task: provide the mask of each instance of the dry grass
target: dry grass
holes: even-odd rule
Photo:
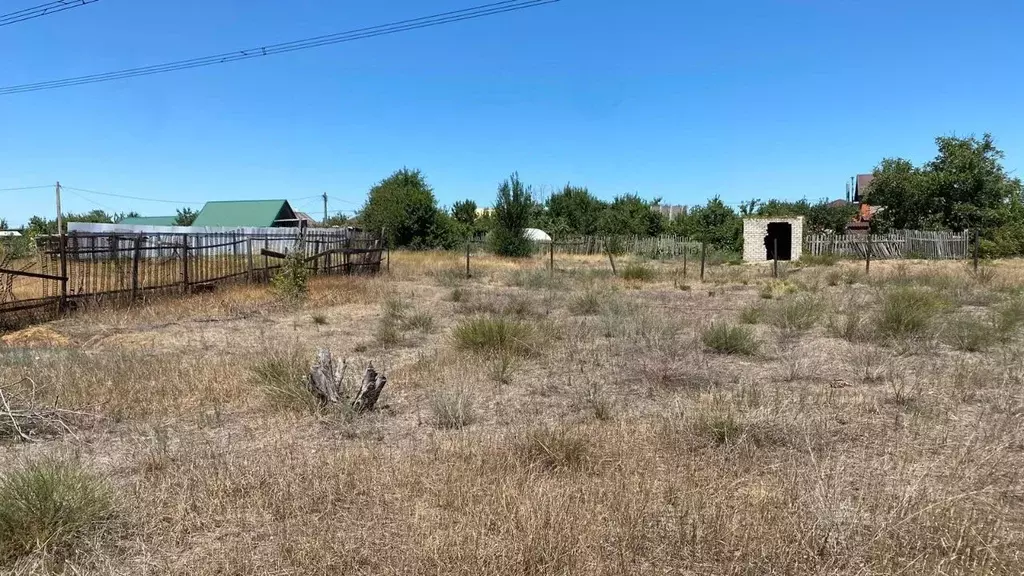
[[[125,574],[514,574],[1017,574],[1024,573],[1022,481],[1024,350],[1019,338],[1024,309],[1011,287],[1024,281],[1024,264],[1000,261],[979,279],[958,263],[873,263],[869,279],[851,262],[789,270],[786,281],[770,281],[767,268],[710,266],[707,282],[684,292],[673,287],[676,263],[644,262],[656,275],[646,283],[611,277],[606,258],[557,256],[555,280],[550,280],[542,258],[514,261],[474,255],[472,279],[459,277],[460,254],[395,252],[389,277],[311,280],[306,303],[282,307],[263,291],[240,287],[220,293],[155,302],[127,313],[101,310],[47,326],[67,342],[15,340],[20,348],[0,348],[0,388],[101,416],[69,424],[72,432],[34,443],[0,441],[0,463],[34,462],[66,449],[106,486],[117,522],[99,521],[58,549],[25,545],[0,560],[0,573]],[[293,388],[321,344],[360,367],[371,360],[390,377],[379,412],[325,419],[301,400],[272,390]],[[770,344],[784,332],[791,337],[779,355],[710,354],[708,348],[739,351],[735,342]],[[394,346],[378,340],[382,317],[398,334]],[[738,315],[759,325],[733,325]],[[20,523],[42,518],[32,511]]]

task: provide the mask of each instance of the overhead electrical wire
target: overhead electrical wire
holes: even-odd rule
[[[205,201],[201,202],[196,202],[176,200],[167,200],[141,197],[126,195],[110,193],[78,188],[62,185],[61,189],[103,196],[141,201],[162,203],[178,205],[192,205],[205,204]]]
[[[83,6],[100,1],[98,0],[57,0],[48,3],[10,13],[4,15],[0,15],[0,27],[9,25]]]
[[[49,185],[33,186],[6,188],[0,189],[0,192],[9,192],[24,191],[44,189],[53,189],[54,185]]]
[[[98,74],[12,86],[0,87],[0,95],[13,94],[118,80],[194,68],[291,52],[437,26],[532,8],[555,3],[562,0],[506,0],[498,2],[375,26],[320,36],[289,42],[274,44],[210,56]]]

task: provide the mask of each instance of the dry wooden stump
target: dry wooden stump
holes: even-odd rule
[[[322,348],[317,351],[316,359],[311,367],[308,382],[310,390],[324,405],[336,404],[345,399],[344,380],[348,365],[347,361],[336,362],[328,349]],[[349,405],[357,412],[361,412],[373,410],[380,395],[387,382],[386,376],[377,372],[371,362],[365,370],[360,388]]]

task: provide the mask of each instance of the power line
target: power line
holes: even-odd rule
[[[51,185],[34,186],[22,187],[6,188],[0,189],[0,192],[6,192],[23,191],[43,189],[51,189],[55,186],[51,184]]]
[[[108,206],[95,201],[86,197],[79,193],[74,191],[76,189],[69,188],[62,186],[62,190],[68,191],[73,195],[88,203],[92,204],[112,213],[116,212],[116,210]]]
[[[15,94],[124,79],[207,66],[291,52],[437,26],[532,8],[561,1],[557,0],[505,0],[498,2],[370,27],[294,41],[269,45],[210,56],[98,74],[0,88],[0,95]]]
[[[148,198],[110,193],[71,187],[62,185],[62,189],[71,190],[84,193],[126,199],[150,202],[164,203],[178,205],[194,205],[205,204],[205,201],[201,202],[182,201]]]
[[[0,27],[64,11],[94,3],[100,0],[57,0],[48,3],[14,12],[0,16]]]

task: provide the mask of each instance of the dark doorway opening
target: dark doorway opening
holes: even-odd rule
[[[784,261],[790,261],[792,258],[792,226],[790,223],[779,222],[767,224],[767,233],[765,240],[766,256],[768,260],[776,260],[775,250],[777,245],[778,252],[777,259]]]

